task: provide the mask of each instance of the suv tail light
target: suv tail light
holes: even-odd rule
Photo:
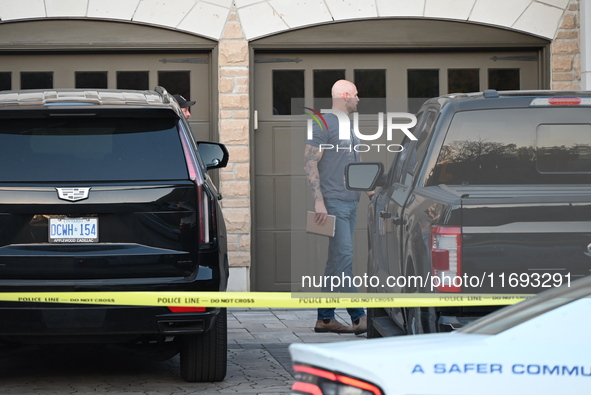
[[[440,292],[461,292],[461,286],[462,267],[461,252],[462,248],[461,239],[461,227],[455,227],[433,226],[431,232],[431,262],[432,276],[440,279],[436,284],[435,289]]]
[[[198,214],[197,212],[199,223],[199,244],[207,244],[211,242],[210,231],[210,216],[211,218],[210,200],[205,189],[203,185],[197,185],[197,194]]]
[[[200,312],[205,312],[207,308],[203,307],[199,307],[181,306],[168,306],[168,309],[173,313],[179,313]]]
[[[187,164],[190,179],[196,184],[197,203],[196,212],[199,228],[199,240],[200,248],[208,248],[212,242],[215,231],[215,206],[212,200],[213,198],[208,194],[203,176],[199,170],[199,165],[186,134],[179,130],[181,141]]]
[[[358,379],[305,365],[294,365],[295,377],[296,380],[291,388],[293,394],[319,395],[328,394],[344,394],[367,395],[383,395],[383,392],[376,386],[372,384]]]

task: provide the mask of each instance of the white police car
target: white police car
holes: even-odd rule
[[[400,395],[527,394],[589,394],[591,390],[591,343],[589,334],[591,323],[591,276],[574,282],[570,286],[553,289],[521,303],[504,308],[455,332],[377,339],[364,341],[317,344],[292,344],[289,348],[296,376],[291,394],[336,395]]]

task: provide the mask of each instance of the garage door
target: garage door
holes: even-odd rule
[[[303,155],[305,141],[307,116],[305,108],[330,108],[330,88],[336,80],[343,78],[356,82],[360,98],[360,126],[369,121],[379,112],[392,111],[415,112],[425,99],[447,93],[488,90],[540,89],[540,54],[537,50],[527,51],[490,51],[481,52],[464,50],[451,52],[396,53],[257,53],[255,60],[255,107],[257,118],[254,146],[255,170],[255,213],[254,217],[255,257],[253,265],[255,288],[259,291],[287,291],[299,288],[302,274],[319,276],[323,273],[326,254],[327,238],[305,234],[305,212],[313,209],[312,197],[305,179]],[[362,275],[366,272],[367,252],[366,217],[367,197],[362,194],[355,240],[355,274]],[[384,150],[373,149],[362,154],[364,161],[378,160],[389,164],[394,154]],[[400,133],[391,143],[397,143],[403,137]]]
[[[104,88],[115,89],[138,89],[143,90],[152,89],[158,85],[165,87],[171,94],[180,93],[186,98],[198,102],[192,109],[191,125],[197,137],[201,139],[208,139],[210,135],[210,101],[209,54],[190,53],[178,54],[159,53],[155,54],[104,54],[83,54],[69,55],[59,54],[0,55],[0,90],[21,89],[83,88],[90,89]]]

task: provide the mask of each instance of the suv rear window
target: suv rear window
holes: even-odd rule
[[[0,180],[7,182],[42,182],[121,181],[176,180],[189,178],[177,126],[178,120],[171,118],[152,118],[46,117],[48,118],[4,119],[0,122]]]
[[[517,184],[591,184],[591,108],[553,107],[551,108],[528,108],[481,110],[459,112],[454,116],[434,170],[428,181],[428,185],[448,184],[453,185]]]

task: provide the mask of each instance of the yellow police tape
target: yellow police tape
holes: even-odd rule
[[[62,292],[12,293],[0,293],[0,301],[108,305],[147,306],[251,307],[256,308],[268,308],[371,307],[440,307],[510,305],[532,297],[534,295],[508,294],[388,294],[364,293],[300,293],[278,292]]]

